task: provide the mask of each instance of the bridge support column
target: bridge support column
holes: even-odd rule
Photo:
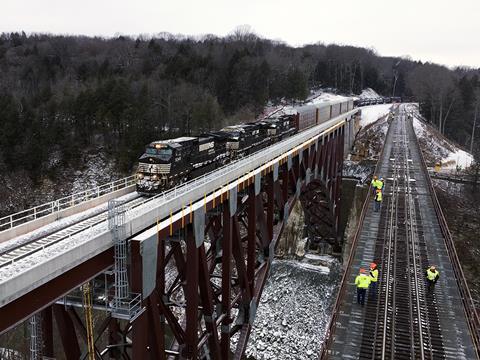
[[[236,201],[236,196],[233,200],[230,192],[229,202],[223,206],[223,228],[222,251],[222,300],[221,307],[222,311],[221,340],[221,353],[222,359],[228,359],[230,355],[230,345],[231,313],[231,265],[232,243],[232,221],[231,217],[232,215],[230,210],[232,201]]]
[[[136,318],[132,325],[132,355],[133,359],[144,359],[146,360],[151,359],[148,346],[148,338],[147,333],[148,321],[147,317],[149,311],[145,311]],[[142,266],[142,261],[140,248],[140,244],[137,242],[131,242],[131,254],[132,252],[131,261],[131,288],[134,293],[143,293],[142,274],[143,269]],[[148,306],[147,299],[143,299],[142,304],[144,306]]]
[[[248,235],[247,258],[247,274],[249,281],[250,292],[253,293],[255,284],[255,273],[256,251],[256,213],[255,198],[260,191],[258,188],[258,193],[255,188],[255,184],[249,185],[248,206]]]
[[[41,312],[42,324],[43,356],[47,357],[54,358],[53,335],[53,325],[52,306],[49,306]]]
[[[268,240],[269,244],[270,242],[273,237],[273,233],[274,211],[274,204],[275,200],[274,195],[274,185],[273,172],[270,172],[270,173],[266,175],[267,189],[267,220],[268,236]],[[273,257],[273,254],[268,255]]]
[[[186,229],[186,253],[188,261],[186,272],[186,339],[185,346],[181,352],[181,359],[196,359],[198,351],[197,347],[198,337],[197,323],[198,319],[198,294],[199,280],[198,282],[199,268],[198,253],[193,233],[193,227],[190,223]]]
[[[120,350],[121,350],[118,346],[122,341],[123,343],[123,339],[120,335],[120,328],[118,323],[118,319],[110,318],[110,320],[108,323],[108,343],[110,347],[109,354],[110,359],[120,359]]]
[[[53,311],[61,338],[62,343],[66,359],[69,360],[78,360],[81,355],[80,348],[75,330],[74,323],[65,309],[63,305],[53,304]]]

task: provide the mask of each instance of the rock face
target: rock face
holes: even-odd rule
[[[305,253],[305,244],[306,240],[304,234],[305,220],[304,211],[300,201],[297,201],[289,216],[282,235],[277,246],[276,255],[283,258],[290,258],[303,257]]]
[[[313,257],[312,261],[324,264],[330,263],[330,267],[288,260],[275,260],[272,265],[272,272],[266,284],[250,338],[246,353],[249,359],[317,359],[320,348],[324,338],[325,331],[329,321],[331,308],[334,302],[341,273],[338,261],[330,257],[326,257],[322,259]]]

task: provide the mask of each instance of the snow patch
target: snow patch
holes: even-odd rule
[[[319,91],[315,93],[314,97],[309,100],[306,104],[315,104],[332,101],[340,101],[347,100],[348,98],[344,96],[326,92]]]
[[[364,127],[370,124],[375,122],[379,119],[389,114],[392,106],[391,104],[382,104],[380,105],[374,105],[363,107],[361,109],[361,115],[360,126]]]
[[[362,91],[362,92],[358,97],[361,99],[373,99],[382,98],[382,96],[381,96],[372,89],[371,88],[367,88]]]
[[[441,161],[441,171],[450,171],[458,169],[465,169],[471,166],[475,158],[469,153],[461,149],[451,141],[446,138],[433,128],[424,122],[418,111],[418,107],[414,104],[409,104],[407,107],[408,111],[413,115],[413,124],[414,130],[421,146],[427,161],[431,163]]]
[[[463,150],[457,148],[455,152],[450,152],[448,156],[442,160],[442,169],[457,169],[457,165],[460,169],[465,169],[471,166],[474,160],[473,156],[469,153]]]
[[[320,348],[324,338],[331,314],[331,308],[334,302],[341,274],[341,267],[338,261],[331,260],[332,264],[328,273],[322,270],[323,266],[306,265],[287,260],[273,260],[271,274],[267,281],[257,312],[256,317],[246,351],[246,355],[258,360],[269,359],[317,359]],[[236,341],[239,337],[234,337],[231,341]]]

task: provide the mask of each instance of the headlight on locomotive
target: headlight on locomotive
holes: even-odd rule
[[[138,179],[141,180],[144,178],[144,174],[142,173],[138,173],[137,176]]]
[[[152,180],[155,181],[159,180],[158,179],[158,174],[157,176],[156,174],[152,176]]]

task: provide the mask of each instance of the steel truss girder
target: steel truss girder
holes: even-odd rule
[[[133,359],[164,359],[168,358],[189,359],[203,358],[208,355],[211,359],[241,358],[245,351],[257,307],[268,275],[276,244],[282,232],[284,224],[295,202],[306,189],[320,182],[323,186],[328,204],[330,225],[334,233],[338,226],[341,174],[343,160],[344,134],[343,127],[338,127],[319,141],[296,151],[291,158],[285,158],[262,172],[260,180],[251,177],[238,184],[236,191],[221,192],[208,201],[204,202],[205,221],[204,228],[205,240],[197,243],[195,237],[195,222],[191,214],[171,222],[168,228],[158,229],[157,277],[155,290],[142,303],[147,309],[133,324]],[[132,240],[132,292],[142,292],[142,257],[139,244]]]

